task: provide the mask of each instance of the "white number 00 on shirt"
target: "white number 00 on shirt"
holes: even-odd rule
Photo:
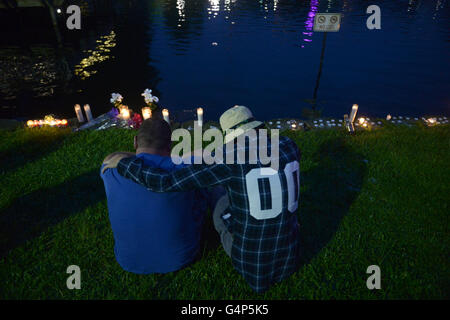
[[[246,183],[250,209],[250,215],[259,220],[275,218],[282,212],[282,192],[280,175],[273,168],[256,168],[249,171],[246,175]],[[286,177],[288,193],[288,208],[289,212],[294,213],[298,207],[298,195],[300,187],[299,162],[297,161],[292,161],[286,165],[283,172]],[[258,179],[269,179],[272,208],[264,210],[261,207],[261,196],[258,183]],[[297,184],[298,188],[296,193],[294,177],[297,179]]]

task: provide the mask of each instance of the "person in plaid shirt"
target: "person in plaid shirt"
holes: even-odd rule
[[[111,167],[117,166],[118,173],[156,192],[175,192],[222,185],[228,193],[219,200],[213,214],[214,224],[220,235],[225,251],[231,258],[234,267],[244,278],[253,290],[259,293],[266,291],[271,285],[286,278],[297,270],[299,262],[299,228],[297,214],[299,195],[299,170],[300,152],[296,144],[288,138],[281,136],[279,140],[279,170],[275,171],[268,165],[262,165],[259,159],[253,164],[245,158],[245,163],[234,163],[194,164],[169,173],[145,165],[143,161],[135,157],[114,159]],[[225,136],[225,143],[232,141],[239,135],[251,129],[262,129],[264,124],[254,120],[249,109],[242,106],[235,106],[224,113],[219,120],[223,131],[233,129],[232,133]],[[233,152],[235,156],[240,146],[235,145],[233,149],[223,148],[224,152],[223,159],[227,159],[226,153]],[[251,144],[250,138],[244,146],[247,155]],[[267,150],[271,149],[272,140],[268,139]]]

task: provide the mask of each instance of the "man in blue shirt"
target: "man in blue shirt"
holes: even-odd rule
[[[206,193],[202,191],[193,191],[170,193],[156,193],[118,174],[117,169],[105,169],[103,163],[101,173],[105,187],[110,220],[115,242],[115,252],[116,260],[124,270],[138,274],[161,273],[171,272],[180,269],[193,261],[199,252],[199,248],[204,214],[206,210]],[[105,158],[105,162],[118,154],[134,155],[150,167],[162,169],[169,172],[182,168],[184,165],[175,165],[170,157],[171,139],[171,127],[162,119],[147,119],[143,123],[134,139],[136,154],[128,153],[114,153]]]

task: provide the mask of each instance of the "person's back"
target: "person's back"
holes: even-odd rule
[[[286,278],[296,271],[299,264],[299,227],[297,217],[300,183],[300,151],[295,143],[287,137],[279,137],[275,130],[274,139],[259,139],[267,134],[261,122],[254,120],[250,110],[242,106],[235,106],[224,113],[220,119],[222,130],[226,133],[224,141],[227,147],[223,149],[222,160],[210,165],[202,164],[195,164],[171,173],[166,173],[147,167],[140,159],[132,158],[123,159],[109,163],[113,167],[117,166],[118,173],[155,191],[162,192],[190,190],[209,186],[222,185],[227,191],[226,201],[219,200],[220,207],[226,207],[222,219],[227,220],[226,231],[220,224],[220,219],[215,219],[216,230],[220,233],[225,252],[230,255],[235,268],[255,291],[262,292],[268,289],[273,284]],[[270,164],[260,158],[259,150],[271,149]],[[237,144],[227,146],[237,138]],[[256,159],[251,160],[250,155],[254,155]],[[219,209],[212,214],[216,217]],[[239,157],[239,151],[245,151]]]
[[[171,272],[179,269],[193,261],[199,251],[199,247],[204,210],[203,202],[199,200],[199,191],[171,193],[155,193],[136,183],[119,175],[116,169],[109,169],[101,173],[105,188],[110,220],[115,242],[115,253],[116,259],[123,269],[130,272],[142,274]],[[173,164],[170,156],[141,152],[137,152],[137,157],[143,160],[148,166],[170,172],[181,167]],[[138,151],[144,148],[137,148]]]
[[[300,154],[294,142],[288,138],[282,136],[279,140],[279,170],[275,171],[269,165],[253,164],[246,163],[242,164],[229,165],[230,171],[230,178],[227,187],[232,191],[229,195],[229,207],[232,217],[229,224],[233,237],[231,256],[234,267],[239,271],[255,291],[260,292],[267,290],[271,285],[284,279],[297,270],[299,259],[299,226],[297,220],[297,216],[299,188],[299,166]],[[237,155],[238,149],[237,144],[232,152]],[[269,139],[267,148],[271,150],[271,143]],[[250,145],[246,144],[246,155]],[[225,158],[229,150],[224,153]]]

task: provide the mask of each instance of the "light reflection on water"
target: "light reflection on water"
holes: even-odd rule
[[[101,63],[107,60],[114,58],[114,56],[110,55],[111,49],[116,46],[115,35],[114,31],[107,35],[102,36],[96,41],[97,45],[94,50],[85,50],[84,53],[91,54],[87,57],[82,59],[80,63],[74,67],[74,71],[75,75],[79,77],[81,80],[85,80],[98,72],[95,68],[97,67],[96,64]]]
[[[60,96],[56,102],[49,101],[38,106],[43,110],[48,106],[61,108],[62,117],[72,116],[73,103],[90,103],[97,115],[110,109],[109,96],[111,92],[120,92],[132,108],[139,109],[142,103],[140,93],[146,88],[152,88],[163,106],[171,111],[194,110],[199,106],[204,106],[206,119],[217,119],[225,109],[235,104],[245,104],[253,109],[257,117],[264,119],[279,117],[300,117],[302,108],[310,106],[304,101],[312,98],[319,65],[323,34],[313,32],[313,21],[317,12],[342,12],[341,30],[327,37],[323,71],[317,97],[322,101],[323,115],[342,116],[354,102],[370,115],[384,116],[388,113],[396,114],[422,115],[428,113],[448,113],[450,82],[448,74],[450,46],[450,13],[448,0],[429,0],[378,1],[382,14],[382,30],[369,31],[366,27],[368,1],[330,0],[197,0],[111,1],[114,13],[108,26],[81,39],[87,49],[78,51],[75,59],[71,59],[75,76],[70,83],[71,92]]]
[[[313,34],[312,30],[313,30],[315,16],[318,11],[318,0],[311,0],[310,7],[310,11],[308,12],[307,19],[305,23],[305,26],[306,32],[302,32],[304,33],[302,34],[306,36],[303,39],[303,41],[308,42],[312,42],[311,38]],[[304,44],[300,47],[304,48]]]
[[[149,54],[155,62],[150,64],[159,70],[161,77],[157,88],[161,93],[162,101],[170,108],[194,107],[198,104],[207,106],[207,110],[216,117],[226,108],[236,103],[247,104],[257,110],[258,116],[265,118],[280,116],[300,115],[302,107],[309,107],[303,101],[311,99],[318,70],[323,34],[313,32],[313,23],[316,12],[341,12],[343,20],[340,33],[329,35],[326,45],[324,67],[318,93],[325,114],[342,116],[353,103],[358,102],[367,113],[379,116],[394,112],[418,115],[429,112],[448,112],[449,76],[442,71],[449,63],[445,56],[449,53],[449,45],[445,40],[449,34],[449,14],[442,11],[449,4],[442,0],[433,3],[422,1],[381,1],[383,30],[369,31],[366,27],[366,15],[367,1],[241,1],[207,0],[205,8],[194,8],[185,2],[183,14],[184,35],[169,36],[171,28],[164,19],[153,25],[152,43]]]

